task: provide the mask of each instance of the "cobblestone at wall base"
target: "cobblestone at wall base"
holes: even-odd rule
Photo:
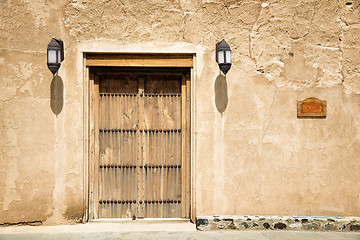
[[[281,217],[277,216],[198,216],[196,220],[196,225],[198,230],[270,230],[290,230],[327,231],[360,231],[360,217],[325,217],[289,216],[285,216]]]

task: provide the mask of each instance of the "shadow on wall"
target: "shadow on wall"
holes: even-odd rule
[[[50,90],[51,95],[50,100],[50,104],[52,112],[57,115],[60,114],[63,108],[63,102],[64,104],[63,97],[63,93],[64,87],[63,82],[61,77],[57,75],[54,75],[54,76],[51,83]]]
[[[214,87],[215,95],[215,104],[217,109],[220,114],[224,113],[227,107],[228,103],[228,97],[227,86],[226,77],[223,75],[221,74],[220,73],[216,79]]]

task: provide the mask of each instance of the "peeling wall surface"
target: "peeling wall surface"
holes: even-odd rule
[[[48,225],[79,222],[85,214],[84,147],[84,82],[81,51],[102,46],[112,49],[134,49],[140,51],[171,51],[184,52],[186,48],[195,49],[196,57],[195,65],[192,126],[193,130],[193,207],[197,216],[224,215],[333,216],[360,216],[360,2],[356,0],[281,0],[246,1],[232,0],[147,0],[141,1],[119,0],[0,0],[0,223],[39,222]],[[297,100],[314,97],[327,101],[327,115],[325,119],[297,119]],[[53,36],[65,42],[65,57],[56,79],[46,66],[46,47]],[[219,76],[219,69],[215,60],[215,44],[224,38],[231,47],[233,64],[226,78]]]

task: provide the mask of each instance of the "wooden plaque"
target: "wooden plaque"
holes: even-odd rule
[[[297,108],[297,117],[300,118],[326,118],[326,110],[327,106],[326,101],[323,101],[316,98],[311,97],[300,101],[298,101]]]

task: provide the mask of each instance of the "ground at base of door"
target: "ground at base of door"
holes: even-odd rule
[[[321,232],[299,231],[279,231],[275,230],[259,231],[248,230],[244,231],[197,231],[194,224],[188,223],[177,223],[145,224],[141,223],[135,224],[125,223],[89,223],[85,224],[52,226],[18,226],[4,227],[0,228],[0,240],[42,240],[46,239],[48,240],[69,239],[75,240],[79,239],[96,240],[126,239],[124,240],[143,239],[182,239],[191,240],[226,239],[237,239],[276,240],[280,239],[303,240],[313,239],[320,240],[340,239],[345,240],[360,240],[360,232]]]

